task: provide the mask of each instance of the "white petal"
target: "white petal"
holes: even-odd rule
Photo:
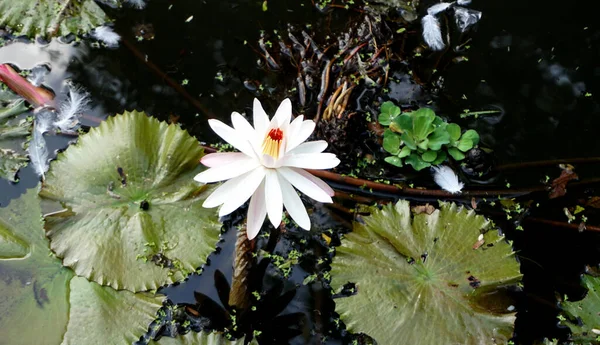
[[[267,212],[268,217],[271,222],[273,226],[277,228],[280,224],[282,219],[283,205],[282,197],[282,193],[278,178],[276,171],[272,169],[268,169],[265,181],[265,192]]]
[[[285,123],[285,125],[289,125],[291,119],[292,111],[292,105],[290,99],[287,98],[282,101],[277,110],[273,119],[274,119],[277,127],[282,127]]]
[[[241,133],[234,129],[226,125],[223,122],[213,119],[208,120],[210,126],[216,134],[240,151],[251,157],[257,157],[253,149],[248,137],[244,137]]]
[[[332,198],[335,194],[334,190],[325,182],[319,178],[302,169],[296,168],[289,168],[301,175],[315,184],[322,189]]]
[[[286,133],[286,136],[290,138],[296,137],[304,121],[304,115],[300,115],[294,119],[290,124]],[[290,145],[290,147],[286,147],[286,152],[291,150]],[[288,140],[288,145],[294,140]]]
[[[260,162],[245,155],[243,158],[230,163],[210,168],[200,173],[194,177],[194,180],[203,183],[208,183],[226,180],[239,176],[260,166]]]
[[[301,123],[300,127],[294,135],[290,136],[290,140],[287,147],[287,152],[293,149],[308,139],[314,130],[316,125],[314,121],[310,120],[306,120]]]
[[[279,181],[282,193],[283,204],[291,217],[299,226],[306,230],[310,230],[311,222],[303,203],[290,183],[284,178],[278,174],[279,176]]]
[[[248,156],[243,153],[239,152],[220,152],[208,154],[202,157],[200,161],[203,164],[208,167],[215,167],[233,162],[238,161],[243,158]]]
[[[263,138],[259,139],[254,128],[250,124],[242,115],[234,111],[231,116],[232,123],[235,130],[239,132],[243,137],[248,139],[253,147],[255,153],[261,151],[260,145]]]
[[[252,174],[255,170],[251,171],[237,177],[231,179],[227,181],[217,188],[204,202],[202,206],[206,208],[211,208],[216,207],[225,203],[229,199],[236,196],[238,193],[239,184],[245,182],[250,174]]]
[[[296,167],[300,168],[309,169],[329,169],[337,166],[340,162],[338,158],[334,154],[330,153],[300,153],[302,154],[287,155],[279,160],[280,166]]]
[[[276,170],[282,176],[297,189],[311,198],[317,201],[325,203],[331,203],[332,200],[328,192],[311,180],[307,178],[298,172],[301,169],[296,169],[283,167]]]
[[[316,141],[306,142],[299,145],[295,148],[287,153],[286,155],[298,154],[305,153],[321,153],[327,148],[328,144],[327,142],[323,140],[318,140],[320,141]]]
[[[251,198],[248,210],[247,225],[247,236],[249,240],[254,239],[259,232],[264,222],[267,213],[265,195],[265,184],[264,180],[263,180]]]
[[[253,121],[255,130],[258,137],[263,137],[266,135],[266,131],[269,124],[269,118],[262,106],[259,100],[255,98],[253,105]]]
[[[250,172],[237,184],[236,188],[229,196],[223,204],[219,211],[219,216],[221,217],[231,213],[244,204],[253,194],[264,179],[265,175],[265,170],[262,166]]]

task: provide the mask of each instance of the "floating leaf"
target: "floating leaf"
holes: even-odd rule
[[[465,155],[458,149],[454,147],[450,147],[449,149],[448,147],[448,153],[456,160],[461,160],[465,158]]]
[[[400,146],[401,142],[400,135],[397,134],[388,129],[386,129],[383,136],[383,148],[388,152],[394,155],[398,154],[400,151]]]
[[[427,139],[428,139],[428,148],[432,150],[437,151],[441,149],[443,144],[448,144],[450,141],[450,136],[448,132],[446,130],[445,126],[443,127],[439,127],[435,129]]]
[[[451,141],[456,141],[460,138],[461,134],[461,129],[459,125],[454,123],[449,123],[446,127],[446,129],[448,133],[450,136]]]
[[[463,138],[458,142],[457,147],[460,151],[465,152],[473,148],[474,144],[473,143],[470,139]]]
[[[478,145],[480,139],[479,135],[475,130],[471,129],[462,134],[461,141],[464,139],[470,140],[474,146]]]
[[[411,114],[413,118],[413,129],[412,133],[416,141],[424,140],[428,135],[434,131],[434,126],[432,125],[436,117],[435,113],[431,109],[427,108],[421,108]]]
[[[71,307],[68,326],[62,345],[94,345],[117,344],[130,344],[138,340],[147,330],[149,325],[156,317],[156,313],[162,305],[163,296],[146,293],[134,293],[127,291],[117,291],[109,287],[102,286],[81,277],[71,279],[70,286],[71,292],[69,298]]]
[[[380,114],[378,119],[380,124],[387,126],[389,126],[392,121],[393,121],[395,117],[399,115],[401,111],[400,108],[390,101],[385,101],[381,106]]]
[[[398,167],[402,167],[403,166],[401,158],[394,156],[384,157],[384,161],[388,163]]]
[[[83,345],[130,344],[144,334],[161,305],[162,296],[155,296],[144,293],[135,294],[125,291],[116,291],[109,287],[102,287],[83,278],[74,276],[71,270],[62,266],[61,261],[54,256],[50,250],[48,241],[44,234],[39,203],[37,195],[38,189],[34,188],[18,199],[14,200],[5,208],[0,208],[0,292],[0,311],[0,345],[23,345],[40,344],[49,345],[70,344]]]
[[[407,200],[385,206],[364,219],[364,224],[356,223],[352,232],[346,235],[332,262],[332,287],[337,291],[350,281],[356,284],[357,293],[349,297],[336,299],[336,310],[351,332],[362,332],[374,338],[379,345],[393,345],[398,344],[427,345],[440,343],[473,345],[480,344],[506,344],[512,335],[515,313],[507,312],[510,301],[504,298],[505,287],[520,280],[519,266],[510,245],[496,230],[490,229],[490,222],[452,203],[442,203],[441,208],[430,215],[423,213],[412,215]],[[486,244],[477,250],[471,248],[482,233]]]
[[[419,171],[428,167],[431,166],[431,163],[425,162],[418,154],[414,153],[412,153],[406,158],[405,162],[406,164],[410,164],[415,170]]]
[[[421,157],[423,160],[424,161],[430,163],[434,161],[437,157],[437,152],[435,151],[428,150],[421,155]]]
[[[18,35],[25,35],[32,37],[39,35],[46,37],[63,36],[70,34],[81,34],[89,31],[105,23],[109,20],[103,10],[92,0],[0,0],[0,25],[6,26],[10,28],[13,34]]]
[[[190,332],[184,335],[174,338],[164,337],[157,341],[151,341],[148,345],[244,345],[244,340],[243,338],[236,340],[229,340],[221,333],[214,332],[210,333],[202,332],[198,333],[194,332]],[[255,339],[247,345],[258,345]]]
[[[61,343],[68,319],[68,283],[72,275],[70,270],[62,267],[60,260],[54,257],[50,251],[43,230],[37,188],[33,188],[19,199],[14,200],[5,208],[0,208],[0,292],[0,345],[29,345],[34,344],[57,345]]]
[[[52,165],[40,195],[44,198],[60,202],[66,211],[46,218],[46,228],[53,249],[66,266],[73,268],[76,273],[100,284],[136,292],[152,289],[180,280],[206,262],[206,258],[214,249],[218,239],[220,226],[216,209],[203,209],[202,204],[213,188],[193,182],[193,177],[203,169],[197,163],[204,153],[198,142],[185,131],[174,125],[168,125],[139,112],[128,112],[111,118],[78,139],[78,144],[70,146]]]
[[[22,149],[22,145],[30,134],[32,123],[31,119],[18,116],[29,110],[22,99],[11,92],[7,90],[0,90],[0,178],[4,178],[12,182],[15,182],[15,176],[19,169],[26,165],[28,160]]]
[[[595,343],[600,341],[600,278],[585,274],[582,278],[582,285],[588,289],[587,294],[584,299],[576,302],[563,302],[561,306],[566,314],[569,321],[562,321],[561,323],[566,324],[570,329],[572,333],[571,338],[578,343],[587,344]]]

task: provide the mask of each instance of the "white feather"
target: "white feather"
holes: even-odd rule
[[[89,101],[89,94],[80,88],[73,86],[69,88],[69,93],[68,97],[60,106],[59,112],[57,116],[57,120],[54,125],[64,131],[72,130],[78,123],[78,115],[84,112],[87,108]]]
[[[433,176],[435,183],[439,185],[443,189],[451,193],[460,193],[465,184],[459,181],[458,177],[450,167],[446,166],[432,166],[433,172]]]
[[[32,139],[29,144],[28,151],[31,163],[36,173],[44,179],[45,179],[45,174],[48,169],[48,151],[45,140],[42,133],[37,130],[33,130]]]
[[[427,9],[427,13],[430,15],[436,15],[444,11],[450,7],[454,3],[445,3],[441,2],[443,3],[439,3],[432,6]]]
[[[125,0],[125,2],[129,4],[131,6],[138,9],[144,9],[146,5],[145,1],[143,0]]]
[[[27,79],[32,85],[37,86],[35,87],[40,86],[43,82],[46,76],[49,72],[48,68],[45,66],[38,66],[31,69],[30,73],[27,78]]]
[[[471,0],[458,0],[455,2],[459,5],[463,5],[461,6],[468,5],[471,3]]]
[[[104,43],[108,46],[114,47],[118,46],[119,42],[121,38],[119,34],[115,33],[111,27],[107,26],[101,26],[94,29],[92,33],[93,38]]]
[[[52,128],[54,115],[53,112],[50,111],[46,109],[43,109],[34,116],[36,116],[35,121],[35,131],[40,132],[38,133],[42,134],[48,131]]]
[[[436,17],[428,14],[422,18],[423,34],[423,38],[425,42],[432,50],[437,51],[444,49],[445,45],[443,41],[439,22]]]

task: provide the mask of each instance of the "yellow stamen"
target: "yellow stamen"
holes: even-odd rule
[[[278,159],[282,141],[283,139],[283,132],[279,128],[275,128],[270,130],[268,134],[266,135],[262,146],[263,150],[263,154],[267,154],[275,159]]]

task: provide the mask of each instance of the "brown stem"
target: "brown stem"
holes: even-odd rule
[[[513,163],[508,164],[500,165],[494,168],[495,171],[502,171],[519,169],[526,168],[538,167],[549,166],[553,166],[566,163],[566,164],[589,163],[600,163],[600,157],[579,157],[581,158],[560,159],[529,162]]]
[[[522,220],[528,222],[544,224],[557,227],[568,228],[576,230],[579,230],[579,224],[573,224],[565,222],[556,221],[533,217],[527,217]],[[586,224],[583,232],[588,231],[596,232],[600,232],[600,227]]]
[[[4,83],[17,94],[24,98],[32,105],[36,108],[53,105],[54,95],[47,89],[40,87],[36,87],[20,75],[8,64],[0,64],[0,81]]]
[[[249,305],[250,298],[249,297],[250,292],[248,289],[248,278],[252,262],[252,246],[250,241],[248,240],[245,227],[238,231],[235,249],[235,255],[233,265],[233,271],[232,282],[229,297],[229,305],[237,307],[238,309],[245,310]]]
[[[209,118],[215,118],[214,114],[207,109],[201,102],[190,94],[177,82],[171,78],[165,73],[156,65],[148,59],[146,55],[141,52],[132,44],[127,40],[123,38],[122,41],[125,47],[127,47],[133,54],[137,58],[141,61],[153,72],[176,91],[181,95],[190,103],[199,110],[204,113],[205,116]]]
[[[308,172],[320,178],[348,185],[385,192],[397,195],[429,196],[443,198],[489,197],[496,196],[519,196],[534,192],[540,192],[548,190],[546,186],[537,186],[519,189],[487,190],[478,190],[464,191],[459,194],[455,194],[442,190],[437,190],[401,187],[394,185],[375,182],[368,180],[345,176],[329,171],[307,169]],[[600,183],[600,178],[595,178],[569,183],[568,186],[572,187]],[[202,146],[207,153],[213,153],[218,150],[206,146]]]

